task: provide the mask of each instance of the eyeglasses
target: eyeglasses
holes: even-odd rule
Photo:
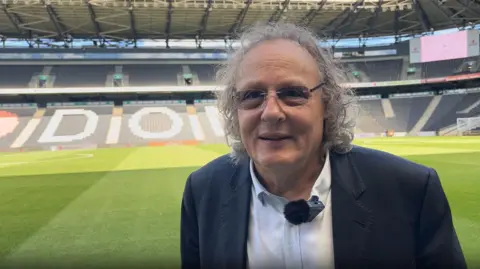
[[[320,88],[327,83],[323,82],[310,89],[306,87],[298,86],[294,86],[284,87],[276,90],[276,95],[279,100],[283,103],[288,106],[300,106],[306,104],[311,97],[312,96],[312,92]],[[268,92],[264,90],[247,90],[243,91],[235,92],[235,99],[238,109],[248,110],[257,108],[263,105],[265,100],[268,95]]]

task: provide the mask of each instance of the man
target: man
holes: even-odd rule
[[[289,24],[255,26],[243,35],[242,40],[248,40],[229,60],[219,72],[219,82],[227,87],[219,96],[219,107],[225,123],[225,132],[231,141],[232,153],[214,160],[190,175],[186,183],[181,210],[181,252],[183,268],[332,268],[338,269],[361,268],[465,268],[465,261],[452,222],[451,212],[437,175],[434,170],[386,153],[350,145],[353,138],[353,124],[347,113],[351,106],[352,90],[340,86],[340,71],[336,69],[331,57],[317,46],[316,38],[306,30]],[[284,216],[286,206],[295,201],[307,201],[314,197],[318,199],[323,209],[313,220],[294,224]]]

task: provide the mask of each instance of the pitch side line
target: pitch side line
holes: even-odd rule
[[[4,168],[9,166],[18,165],[28,164],[41,163],[56,161],[62,161],[73,160],[90,158],[94,157],[94,154],[75,154],[75,156],[66,157],[60,158],[54,158],[42,160],[25,161],[19,162],[0,162],[0,168]]]

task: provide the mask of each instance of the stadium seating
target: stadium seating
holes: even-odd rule
[[[124,105],[123,110],[122,126],[119,139],[120,143],[135,144],[152,142],[167,142],[190,141],[195,139],[193,131],[188,125],[189,121],[185,102],[180,102],[177,104],[146,104],[136,103]]]
[[[214,85],[215,65],[194,63],[196,64],[130,64],[108,65],[60,65],[48,66],[36,65],[32,66],[22,65],[0,65],[0,88],[26,88],[35,76],[42,75],[51,76],[50,87],[112,87],[112,76],[119,73],[124,79],[123,86],[151,86],[184,85],[183,76],[187,75],[192,76],[192,85]],[[477,58],[453,60],[420,64],[406,64],[403,58],[384,60],[368,59],[360,61],[343,61],[341,64],[350,82],[370,82],[393,81],[408,79],[434,78],[470,72],[477,72],[480,66],[477,62]],[[414,71],[406,72],[409,68]]]
[[[104,87],[106,84],[108,74],[112,74],[114,71],[114,66],[110,65],[60,65],[52,67],[50,75],[54,76],[53,87]]]
[[[437,131],[443,128],[456,124],[457,118],[461,118],[472,117],[480,116],[480,93],[476,93],[462,94],[452,94],[444,95],[442,99],[432,115],[427,122],[422,131]]]
[[[423,66],[424,74],[425,72],[425,77],[430,78],[441,77],[448,76],[454,74],[456,69],[462,64],[463,60],[464,59],[453,59],[455,60],[451,60],[436,62],[425,63]]]
[[[167,101],[129,101],[116,106],[111,102],[69,103],[51,103],[45,108],[39,108],[34,104],[3,105],[0,109],[0,150],[39,149],[43,150],[100,147],[110,147],[130,145],[162,145],[174,143],[187,144],[216,143],[226,143],[215,100],[197,100],[191,105],[182,100],[169,100]],[[428,94],[427,96],[395,96],[388,99],[377,97],[360,99],[357,115],[356,134],[360,136],[384,135],[387,130],[394,130],[397,135],[407,135],[421,118],[434,97]],[[456,118],[480,116],[480,92],[444,95],[421,131],[428,132],[435,132],[456,123]]]
[[[433,96],[417,96],[413,97],[392,97],[388,99],[391,104],[392,115],[388,115],[382,102],[387,100],[379,98],[366,100],[359,100],[359,105],[361,109],[358,115],[357,126],[357,132],[364,133],[376,133],[383,132],[387,130],[394,130],[395,132],[406,133],[410,132],[423,115],[426,109],[432,100]],[[473,93],[453,94],[444,95],[423,127],[420,131],[427,132],[436,132],[442,129],[456,124],[457,118],[464,118],[480,116],[480,93],[474,91]]]
[[[35,115],[37,111],[37,106],[32,104],[28,104],[20,107],[16,106],[6,106],[0,107],[0,150],[6,150],[12,148],[21,143],[21,140],[23,140],[27,137],[26,133],[28,132],[38,124],[39,119]]]
[[[414,126],[418,121],[423,114],[429,103],[431,102],[432,98],[431,96],[420,96],[416,97],[391,98],[392,108],[396,115],[392,118],[389,118],[389,128],[399,132],[409,132]]]
[[[27,88],[32,76],[39,74],[43,70],[43,66],[16,65],[0,65],[0,88]]]
[[[400,80],[400,77],[403,63],[402,60],[389,60],[391,61],[385,60],[387,61],[373,61],[357,62],[353,64],[357,71],[363,72],[368,78],[368,81],[389,81]]]
[[[36,127],[31,134],[26,133],[26,141],[17,147],[36,148],[48,149],[60,145],[65,148],[84,148],[93,146],[104,143],[107,133],[113,105],[109,103],[100,105],[88,104],[83,105],[57,104],[51,104],[45,110],[40,122],[36,124]]]
[[[138,101],[126,102],[121,106],[114,106],[113,102],[91,103],[53,103],[44,108],[38,108],[34,105],[25,104],[20,107],[0,107],[0,149],[4,150],[25,148],[46,150],[59,148],[67,149],[83,148],[124,145],[161,145],[174,143],[187,144],[210,143],[224,143],[225,140],[221,121],[214,101],[197,101],[194,105],[188,105],[183,101]]]
[[[199,84],[204,85],[215,85],[215,69],[216,69],[215,65],[197,64],[193,65],[190,65],[191,71],[196,74],[198,75]]]
[[[9,105],[0,104],[0,150],[68,148],[127,145],[159,145],[171,143],[224,143],[225,139],[215,100],[206,100],[202,93],[195,94],[195,102],[186,104],[181,95],[172,93],[165,97],[169,101],[138,101],[91,103],[49,103],[46,108],[37,108],[37,104]],[[189,64],[168,63],[162,64],[76,64],[72,63],[57,65],[0,65],[0,88],[24,88],[35,87],[40,77],[47,77],[47,87],[115,87],[114,80],[118,75],[123,78],[122,86],[215,85],[215,64],[197,62]],[[383,135],[392,129],[396,135],[406,135],[419,132],[434,133],[449,129],[456,124],[457,118],[480,117],[480,92],[467,93],[461,90],[453,93],[446,91],[444,95],[436,96],[431,93],[425,95],[405,94],[398,94],[368,97],[360,96],[357,114],[356,135],[361,136]],[[342,59],[341,64],[350,82],[374,82],[432,78],[480,71],[480,62],[478,57],[419,64],[409,64],[405,57],[376,57]],[[63,100],[61,96],[36,96],[36,102]]]
[[[134,64],[136,65],[123,65],[123,73],[128,75],[128,82],[130,86],[141,86],[164,85],[177,85],[177,75],[182,72],[181,65],[147,65],[149,64],[140,65]]]

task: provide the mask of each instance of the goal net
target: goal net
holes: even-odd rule
[[[461,118],[457,118],[457,129],[458,135],[480,135],[480,115],[479,117]]]

